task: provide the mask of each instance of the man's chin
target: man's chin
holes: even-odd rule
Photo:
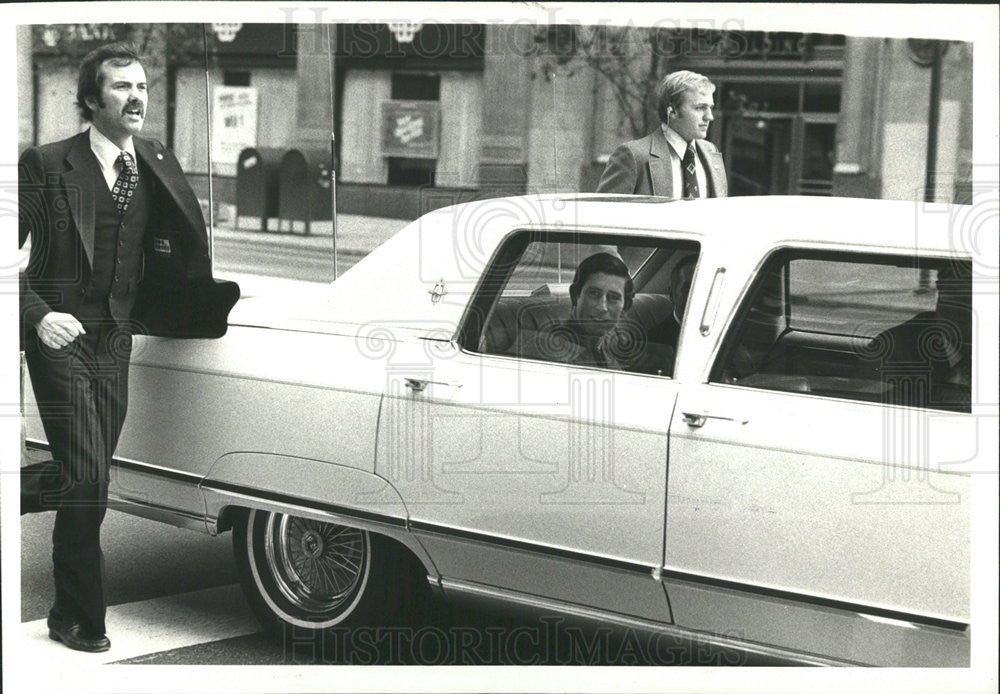
[[[575,326],[580,333],[591,336],[598,337],[606,333],[614,327],[614,322],[605,320],[597,320],[579,319],[573,322]]]

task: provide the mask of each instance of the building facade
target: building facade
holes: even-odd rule
[[[539,47],[546,33],[573,40],[572,28],[553,29],[524,24],[368,24],[324,25],[250,24],[214,25],[207,57],[199,45],[203,25],[149,25],[143,28],[150,83],[150,110],[144,132],[171,145],[200,196],[207,197],[209,165],[208,104],[212,103],[214,196],[219,205],[234,205],[239,150],[244,146],[277,150],[300,149],[329,164],[335,151],[339,212],[411,218],[436,207],[486,195],[532,192],[592,191],[609,154],[619,142],[639,136],[616,99],[614,85],[579,53],[559,55],[560,45]],[[707,75],[716,85],[716,118],[708,135],[724,155],[732,194],[836,195],[901,199],[962,200],[968,190],[972,148],[972,49],[971,44],[794,33],[689,31],[674,34],[660,62],[664,70],[691,69]],[[73,57],[89,46],[118,37],[111,25],[53,25],[18,28],[19,140],[22,147],[65,137],[84,127],[74,107],[76,66]]]

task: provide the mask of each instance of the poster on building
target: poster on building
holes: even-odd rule
[[[440,107],[438,102],[390,100],[381,104],[382,124],[382,156],[430,159],[438,158],[439,140]]]
[[[257,142],[258,93],[256,87],[215,86],[213,91],[212,118],[213,141],[212,154],[214,172],[219,175],[235,176],[237,163],[240,152],[247,147],[255,147]]]

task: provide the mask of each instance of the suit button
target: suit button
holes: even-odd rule
[[[117,273],[114,277],[114,281],[117,282],[120,280],[120,277]]]
[[[122,247],[126,246],[125,245],[125,241],[124,240],[120,240],[119,242],[119,246]]]

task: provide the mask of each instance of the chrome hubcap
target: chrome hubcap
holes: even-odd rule
[[[365,573],[366,536],[363,531],[334,524],[272,513],[266,523],[265,547],[269,567],[278,588],[287,600],[301,610],[324,616],[348,599]]]

